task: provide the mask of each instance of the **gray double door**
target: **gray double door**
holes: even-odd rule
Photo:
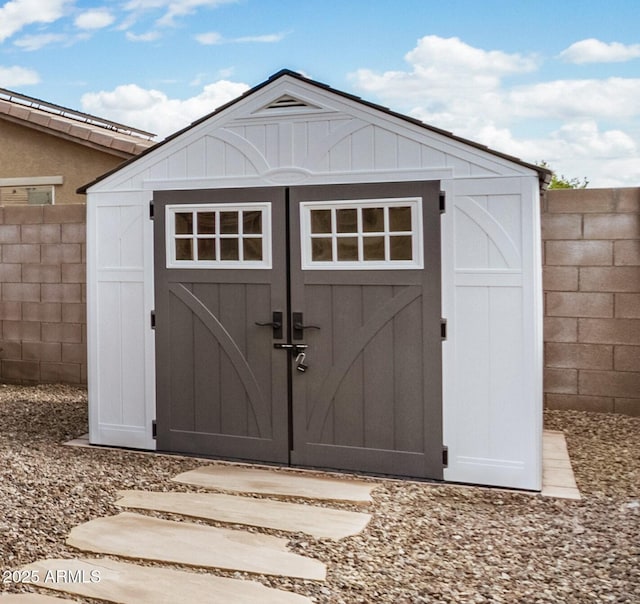
[[[441,354],[439,182],[425,182],[176,191],[158,191],[154,196],[156,331],[157,445],[159,450],[305,466],[441,479],[443,471]],[[323,259],[322,242],[303,241],[312,235],[301,229],[301,204],[336,201],[338,208],[371,200],[418,199],[421,243],[412,247],[422,268],[394,270],[344,269],[339,260],[322,268],[303,269],[304,245],[313,258]],[[259,228],[271,255],[268,267],[236,264],[234,269],[206,262],[201,265],[176,262],[174,249],[184,250],[185,245],[175,233],[180,208],[230,208],[227,216],[254,203],[268,205],[270,215],[261,217]],[[250,259],[253,240],[244,251]],[[240,223],[254,216],[240,214]]]

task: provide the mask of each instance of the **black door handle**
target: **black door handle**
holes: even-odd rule
[[[282,324],[283,313],[280,311],[274,311],[272,314],[272,321],[263,323],[259,322],[255,322],[255,325],[260,326],[271,326],[273,329],[273,339],[282,339],[283,335]]]
[[[304,337],[304,329],[321,329],[321,327],[316,325],[305,325],[303,321],[303,313],[299,312],[293,312],[292,315],[292,339],[297,340],[302,340]]]

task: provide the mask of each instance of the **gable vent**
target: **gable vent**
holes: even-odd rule
[[[298,108],[304,108],[315,109],[318,108],[294,97],[288,95],[284,95],[271,103],[264,108],[267,110],[275,109]]]

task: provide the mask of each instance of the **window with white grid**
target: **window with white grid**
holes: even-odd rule
[[[361,270],[415,269],[423,267],[422,253],[421,198],[381,199],[309,202],[301,203],[302,268],[307,270],[320,269],[338,270],[342,269]]]
[[[166,213],[167,268],[271,268],[271,203],[265,203],[228,204],[167,205]]]

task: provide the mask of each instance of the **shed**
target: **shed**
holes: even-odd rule
[[[285,69],[248,92],[83,188],[88,196],[87,237],[88,367],[90,443],[321,468],[328,468],[537,490],[541,487],[542,392],[542,298],[538,199],[548,172],[337,90]]]

